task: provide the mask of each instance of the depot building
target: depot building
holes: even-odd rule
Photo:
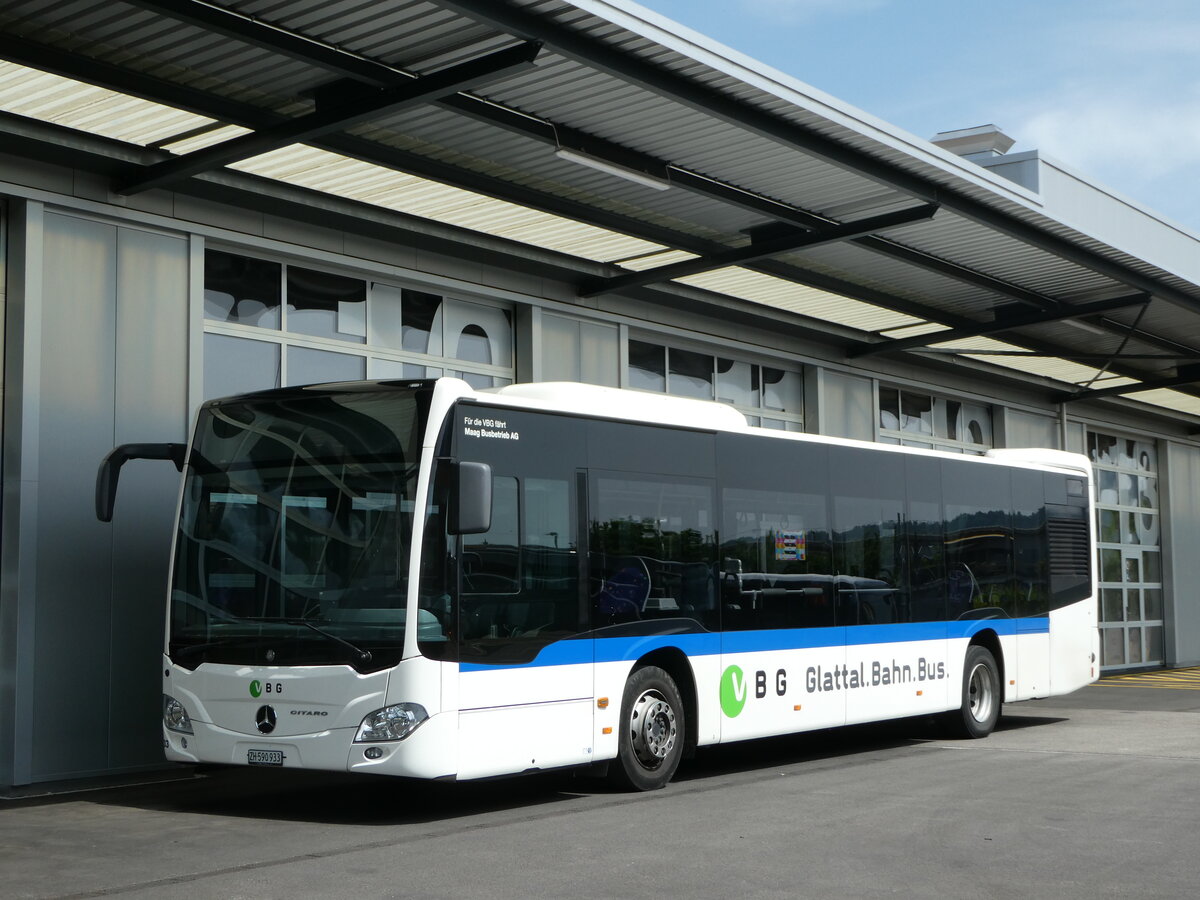
[[[181,442],[204,399],[250,390],[327,381],[457,376],[480,388],[522,381],[575,381],[726,402],[763,427],[977,454],[1003,447],[1054,447],[1089,454],[1097,480],[1102,670],[1200,664],[1200,237],[1034,151],[1012,153],[1013,140],[990,124],[919,139],[623,0],[306,0],[155,3],[118,0],[23,1],[0,8],[0,289],[4,313],[0,629],[0,783],[21,786],[161,767],[159,712],[165,585],[179,476],[169,464],[140,461],[125,467],[114,523],[98,523],[92,502],[98,461],[121,442]]]

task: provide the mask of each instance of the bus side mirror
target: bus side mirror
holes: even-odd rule
[[[178,471],[182,472],[187,450],[187,445],[176,443],[131,443],[120,445],[109,452],[99,466],[96,483],[95,504],[97,518],[103,522],[111,522],[120,471],[125,462],[134,459],[169,460],[173,463]]]
[[[448,529],[450,534],[475,534],[487,532],[490,528],[492,509],[492,470],[486,463],[462,461],[453,463],[452,491]]]

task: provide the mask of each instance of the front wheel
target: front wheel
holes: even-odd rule
[[[948,714],[948,722],[956,736],[967,738],[984,738],[993,731],[999,717],[1002,700],[998,667],[992,653],[982,646],[975,645],[968,648],[964,665],[961,708]]]
[[[674,681],[668,673],[658,667],[646,666],[633,672],[627,682],[622,699],[618,756],[609,770],[610,780],[619,788],[646,791],[663,788],[674,775],[682,756],[685,731],[685,712],[681,696]]]

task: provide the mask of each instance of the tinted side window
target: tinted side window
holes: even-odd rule
[[[591,472],[589,510],[589,589],[592,598],[594,626],[600,628],[648,619],[687,618],[715,628],[717,624],[714,490],[711,481],[623,473]]]
[[[1012,559],[1011,494],[1011,470],[997,466],[947,461],[943,463],[943,485],[946,526],[945,536],[949,615],[951,619],[1017,615],[1016,592],[1013,581]]]
[[[1012,475],[1013,499],[1013,542],[1018,614],[1025,617],[1046,615],[1050,606],[1045,503],[1044,498],[1043,473],[1035,471],[1013,470]]]
[[[579,634],[589,627],[580,582],[576,472],[583,467],[586,421],[573,417],[462,404],[454,420],[459,458],[487,462],[493,470],[493,510],[491,530],[483,534],[461,537],[455,619],[458,656],[463,661],[504,663],[530,661],[547,644]]]
[[[727,488],[722,491],[722,574],[721,591],[724,627],[730,630],[788,628],[834,624],[830,573],[826,494]]]
[[[712,478],[714,471],[714,435],[710,433],[655,426],[605,421],[592,421],[587,424],[588,467],[600,470],[668,474],[686,477]]]
[[[487,533],[466,535],[463,539],[462,566],[463,570],[462,589],[463,594],[517,594],[520,586],[520,548],[518,484],[516,478],[502,475],[493,477],[493,502],[491,528]]]
[[[909,620],[914,621],[938,621],[946,619],[946,583],[944,526],[941,499],[941,460],[914,456],[905,459],[907,497],[906,532],[907,546],[906,550]]]
[[[721,580],[722,624],[728,630],[791,628],[834,625],[835,616],[828,506],[828,446],[820,444],[740,435],[719,435],[717,443],[718,470],[722,485]]]
[[[834,563],[836,578],[838,624],[881,624],[909,620],[909,605],[905,571],[905,545],[903,532],[905,460],[902,455],[854,448],[841,448],[830,454],[830,485],[833,497]]]

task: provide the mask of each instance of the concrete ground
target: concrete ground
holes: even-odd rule
[[[643,795],[614,794],[592,780],[559,774],[476,784],[452,785],[252,769],[216,769],[176,781],[0,801],[0,895],[7,897],[385,897],[592,898],[865,897],[1012,898],[1196,897],[1200,884],[1200,672],[1193,687],[1110,680],[1063,698],[1008,706],[996,734],[982,741],[946,741],[930,722],[908,721],[716,748],[687,763],[667,790]]]

